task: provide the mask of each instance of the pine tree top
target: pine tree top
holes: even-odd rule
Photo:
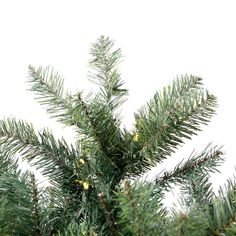
[[[186,161],[179,164],[172,170],[156,176],[154,182],[138,181],[136,179],[174,153],[185,141],[198,133],[210,120],[215,113],[217,102],[216,97],[203,88],[202,78],[192,75],[183,75],[178,77],[162,90],[155,93],[152,99],[135,113],[135,125],[132,131],[121,128],[121,116],[117,110],[127,99],[128,91],[124,86],[119,69],[122,56],[120,49],[114,49],[114,41],[101,35],[91,47],[91,53],[89,79],[99,86],[99,93],[87,94],[80,92],[74,94],[64,89],[62,76],[50,67],[35,68],[29,65],[29,79],[30,89],[36,96],[37,101],[46,108],[51,117],[67,126],[73,126],[78,134],[75,145],[70,145],[63,139],[56,139],[48,128],[38,132],[26,121],[9,118],[0,121],[0,148],[1,152],[0,173],[0,234],[9,235],[149,235],[235,235],[235,183],[230,179],[224,192],[222,189],[217,198],[214,193],[209,178],[209,173],[217,171],[217,167],[223,162],[223,153],[220,147],[209,146],[198,154],[191,155]],[[51,184],[49,187],[39,187],[33,173],[29,172],[23,173],[19,170],[17,158],[18,154],[48,178]],[[182,212],[176,209],[168,210],[163,203],[164,196],[176,184],[181,186]]]

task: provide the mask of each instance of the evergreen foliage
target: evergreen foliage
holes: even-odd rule
[[[133,130],[121,129],[121,118],[117,110],[127,98],[128,91],[124,88],[118,68],[122,57],[120,49],[114,50],[114,41],[102,36],[91,46],[91,54],[89,79],[100,87],[99,93],[86,95],[81,92],[74,94],[64,90],[62,77],[50,67],[45,68],[29,66],[29,76],[30,90],[34,92],[39,103],[46,107],[48,113],[64,125],[73,126],[78,134],[76,145],[68,145],[64,139],[56,140],[50,130],[35,131],[32,124],[12,118],[0,120],[0,235],[53,235],[57,236],[86,235],[131,235],[140,236],[144,235],[163,236],[184,235],[188,236],[219,235],[236,235],[236,193],[234,180],[229,180],[225,188],[220,190],[217,196],[213,192],[209,174],[217,171],[217,167],[224,161],[221,147],[208,146],[201,153],[192,155],[184,162],[179,164],[171,171],[167,171],[157,176],[154,182],[136,180],[142,175],[175,152],[177,148],[201,130],[203,124],[207,124],[214,113],[217,105],[216,97],[202,87],[202,79],[192,75],[185,75],[177,78],[160,92],[156,92],[151,100],[135,114],[135,125]],[[171,190],[174,184],[181,186],[182,210],[168,210],[163,203],[165,193]],[[40,187],[32,172],[20,172],[17,159],[19,155],[31,165],[37,168],[49,181],[50,187]]]

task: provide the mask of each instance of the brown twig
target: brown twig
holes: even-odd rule
[[[119,234],[117,224],[114,219],[111,213],[108,208],[108,205],[106,201],[104,193],[103,192],[98,195],[99,197],[100,202],[102,207],[109,222],[112,228],[115,235],[118,236]]]

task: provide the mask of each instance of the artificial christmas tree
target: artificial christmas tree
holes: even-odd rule
[[[229,180],[227,187],[215,196],[209,180],[209,173],[216,171],[216,167],[223,162],[222,148],[209,146],[198,155],[191,156],[185,163],[180,163],[173,171],[165,172],[157,177],[153,183],[136,179],[171,155],[185,140],[189,139],[201,129],[202,124],[207,124],[214,112],[217,105],[215,97],[202,87],[201,78],[186,75],[176,79],[161,92],[157,92],[152,99],[135,114],[135,126],[133,130],[121,129],[121,119],[117,110],[126,99],[127,91],[123,86],[117,67],[121,58],[121,51],[113,49],[113,41],[102,36],[91,47],[91,68],[90,79],[99,85],[100,89],[97,94],[84,95],[83,93],[72,94],[63,90],[63,78],[49,67],[36,69],[29,65],[31,90],[35,92],[40,103],[47,106],[48,113],[66,126],[74,126],[78,135],[75,145],[68,145],[64,139],[56,140],[48,129],[38,132],[27,122],[10,118],[0,121],[0,235],[7,235],[138,235],[172,235],[236,235],[236,197],[234,181]],[[169,211],[163,204],[165,193],[170,190],[174,183],[180,185],[182,192],[182,211],[175,209]],[[38,185],[32,172],[22,173],[19,169],[16,154],[21,156],[48,178],[51,186],[43,187]]]

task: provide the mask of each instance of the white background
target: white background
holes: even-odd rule
[[[218,97],[219,106],[217,110],[217,114],[209,125],[204,127],[202,132],[178,150],[176,154],[164,162],[163,168],[170,168],[184,157],[188,157],[193,149],[200,151],[210,142],[224,146],[226,162],[220,169],[222,174],[213,175],[214,187],[223,184],[226,178],[232,175],[236,161],[235,134],[235,106],[236,96],[235,87],[236,69],[235,65],[236,51],[236,1],[200,0],[196,1],[186,0],[171,1],[151,0],[121,0],[117,1],[107,0],[66,1],[42,0],[38,1],[14,0],[0,1],[0,118],[11,116],[21,118],[33,123],[36,129],[41,130],[44,126],[51,127],[57,137],[65,136],[68,141],[72,141],[72,131],[61,127],[48,117],[43,108],[33,99],[33,95],[27,90],[30,85],[26,83],[28,74],[27,66],[51,65],[65,77],[65,86],[72,91],[77,91],[83,89],[90,91],[92,84],[87,82],[89,51],[90,45],[101,35],[109,36],[116,41],[116,46],[121,48],[124,56],[124,60],[120,67],[126,86],[129,90],[129,99],[123,107],[124,124],[128,128],[132,128],[133,118],[133,113],[152,96],[154,92],[170,82],[179,74],[194,74],[204,78],[204,86]],[[158,171],[155,169],[150,176],[151,179]]]

